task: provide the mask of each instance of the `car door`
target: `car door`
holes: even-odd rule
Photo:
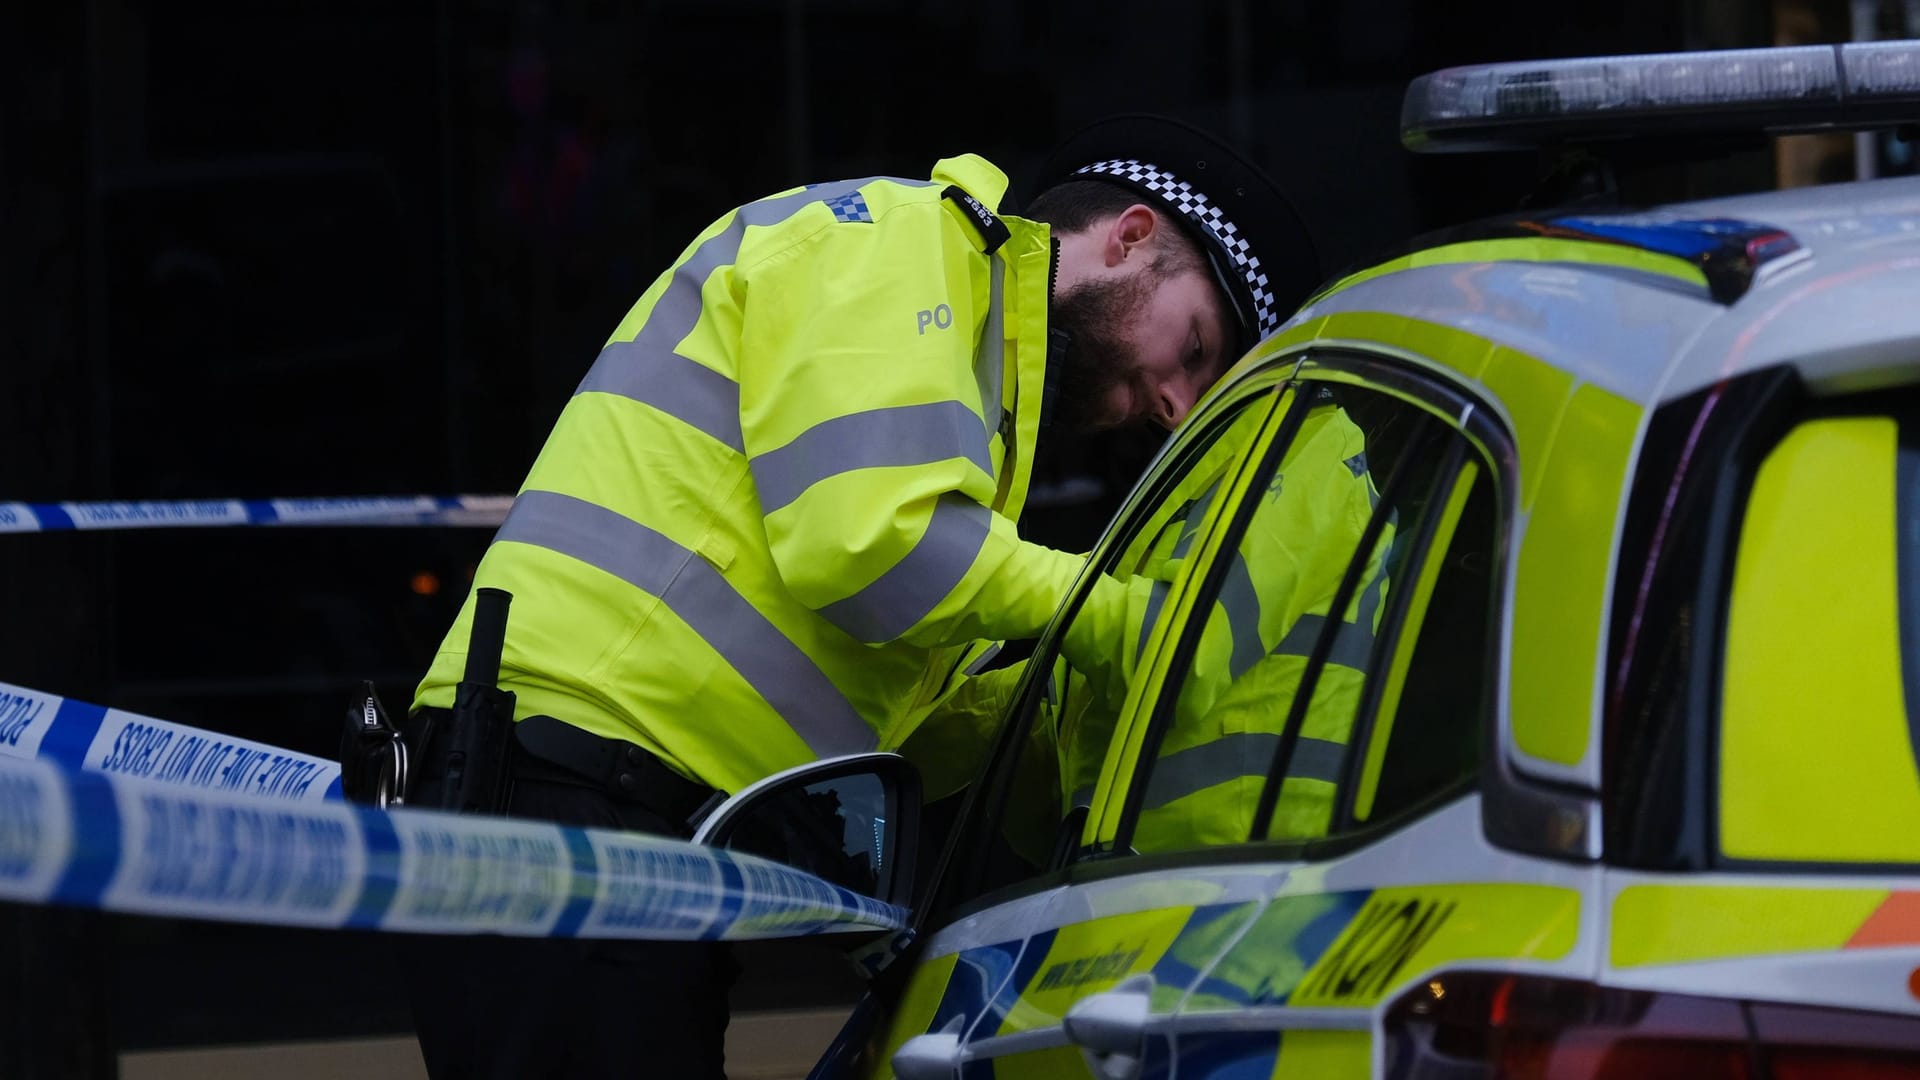
[[[1089,722],[1087,704],[1115,698],[1097,662],[1055,664],[1032,674],[1026,711],[1005,737],[1022,752],[998,765],[981,794],[988,807],[935,900],[962,917],[934,936],[932,954],[964,952],[965,938],[1019,942],[1019,956],[980,1007],[942,1029],[936,1008],[897,1017],[893,1047],[924,1031],[946,1035],[924,1076],[1096,1075],[1110,1078],[1362,1075],[1385,1067],[1389,1045],[1401,1060],[1429,1060],[1387,1020],[1420,989],[1468,965],[1589,971],[1592,943],[1577,932],[1592,870],[1503,851],[1487,840],[1480,789],[1500,784],[1491,742],[1500,701],[1515,460],[1504,430],[1460,388],[1401,360],[1342,349],[1274,358],[1291,378],[1237,472],[1209,512],[1183,575],[1174,575],[1154,625],[1139,628],[1135,665],[1112,723]],[[1040,833],[1055,849],[1045,862],[998,859],[1007,837]],[[1052,788],[1022,814],[1017,778],[1048,779],[1029,765],[1053,755]],[[1055,628],[1070,641],[1078,612]]]
[[[1138,685],[1148,657],[1177,615],[1206,550],[1206,538],[1232,499],[1246,462],[1273,435],[1285,398],[1284,371],[1266,368],[1238,377],[1172,439],[1114,521],[1072,598],[1026,663],[982,678],[1019,680],[1020,694],[986,777],[977,787],[936,893],[937,930],[910,953],[883,1032],[866,1051],[863,1076],[1086,1075],[1080,1052],[1064,1036],[1064,1008],[1149,972],[1161,986],[1198,973],[1251,912],[1249,902],[1265,889],[1257,874],[1233,888],[1171,883],[1115,890],[1061,888],[1106,750],[1130,709],[1152,699]],[[1167,1014],[1177,998],[1161,991],[1148,1006]]]
[[[1215,533],[1220,553],[1157,656],[1156,701],[1110,749],[1117,768],[1082,836],[1083,852],[1115,869],[1135,860],[1143,872],[1196,874],[1255,859],[1271,868],[1269,892],[1232,940],[1184,991],[1164,1031],[1181,1077],[1366,1075],[1378,1064],[1382,1013],[1421,976],[1472,959],[1493,963],[1573,961],[1584,870],[1554,867],[1515,881],[1511,857],[1487,843],[1475,794],[1496,700],[1511,461],[1502,432],[1458,385],[1352,349],[1311,351],[1294,369],[1295,414],[1246,478],[1251,497]]]

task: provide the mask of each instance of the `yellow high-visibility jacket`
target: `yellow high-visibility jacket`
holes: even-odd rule
[[[1052,251],[1045,225],[980,213],[998,207],[1007,179],[993,165],[972,155],[940,161],[930,181],[875,178],[795,189],[742,207],[713,223],[634,305],[564,410],[473,581],[514,594],[499,683],[517,694],[516,719],[540,713],[648,748],[685,774],[725,791],[821,756],[897,746],[961,669],[971,643],[1035,636],[1059,604],[1084,559],[1019,540],[1014,525],[1027,493],[1043,395]],[[416,694],[415,706],[449,706],[463,669],[472,611],[470,596]]]

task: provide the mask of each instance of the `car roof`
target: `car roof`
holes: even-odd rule
[[[1834,393],[1920,381],[1920,176],[1821,186],[1667,205],[1646,211],[1586,213],[1567,209],[1482,223],[1342,280],[1308,304],[1288,325],[1339,312],[1377,312],[1451,326],[1525,352],[1645,407],[1677,399],[1729,376],[1790,363],[1816,393]]]

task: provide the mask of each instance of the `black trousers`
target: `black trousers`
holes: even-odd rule
[[[728,990],[739,970],[723,943],[521,939],[491,936],[449,937],[422,935],[404,939],[407,954],[404,965],[417,1033],[428,1073],[436,1080],[537,1077],[723,1079]],[[510,815],[571,825],[677,835],[667,822],[638,805],[616,801],[597,789],[524,775],[516,779]],[[437,783],[428,779],[417,796],[429,805]]]

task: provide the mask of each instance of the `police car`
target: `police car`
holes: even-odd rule
[[[1025,666],[1012,710],[944,855],[918,912],[918,939],[881,974],[817,1077],[1699,1077],[1920,1076],[1920,499],[1920,179],[1893,178],[1636,210],[1545,211],[1487,222],[1335,282],[1242,361],[1170,440],[1109,527],[1080,586]],[[1416,81],[1406,100],[1406,141],[1426,149],[1573,138],[1596,126],[1684,135],[1727,122],[1791,131],[1911,120],[1920,109],[1920,42],[1455,68]],[[1275,543],[1311,443],[1330,430],[1360,441],[1369,494],[1332,558],[1299,559]],[[1151,580],[1122,664],[1090,672],[1071,649],[1101,578]]]

